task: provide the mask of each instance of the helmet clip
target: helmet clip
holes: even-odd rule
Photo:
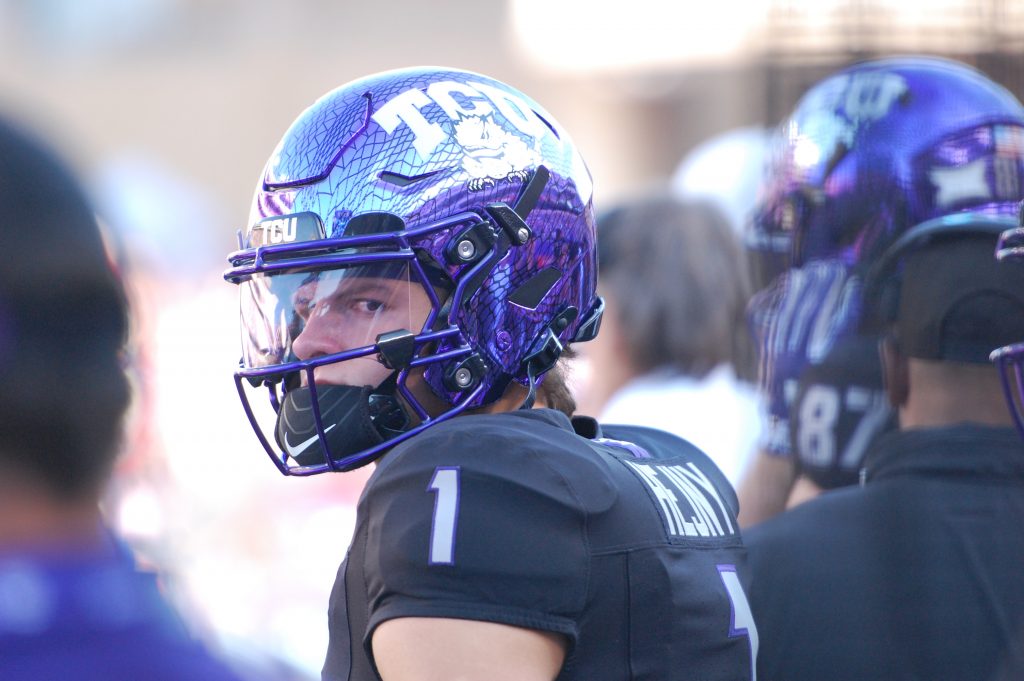
[[[401,370],[409,366],[414,356],[415,350],[415,333],[404,329],[394,331],[381,334],[376,338],[376,345],[379,351],[378,358],[383,365],[392,370]]]

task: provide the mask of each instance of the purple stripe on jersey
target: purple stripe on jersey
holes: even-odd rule
[[[729,634],[730,638],[746,637],[750,653],[751,675],[751,681],[756,681],[756,674],[757,656],[759,645],[759,637],[746,595],[744,591],[737,572],[736,566],[732,564],[717,564],[717,568],[729,599],[731,612],[730,619]]]
[[[596,438],[592,441],[594,442],[624,449],[630,452],[633,457],[643,459],[652,457],[645,449],[634,443],[606,438]]]

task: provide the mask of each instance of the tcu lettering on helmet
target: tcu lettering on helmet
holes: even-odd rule
[[[532,387],[557,358],[565,343],[590,339],[597,330],[602,304],[595,295],[596,259],[590,176],[574,144],[549,114],[520,92],[479,74],[447,69],[412,69],[379,74],[344,85],[320,98],[293,123],[273,152],[257,186],[242,250],[232,254],[225,278],[241,285],[243,362],[235,380],[257,434],[281,472],[307,474],[359,467],[399,442],[461,411],[496,401],[513,381]],[[246,390],[248,384],[268,387],[276,422],[264,428]]]
[[[475,118],[481,119],[498,115],[530,139],[538,139],[548,131],[544,123],[521,98],[507,91],[479,82],[444,81],[430,84],[424,92],[418,89],[410,89],[392,98],[371,116],[389,135],[402,123],[410,127],[414,136],[413,145],[422,160],[428,158],[436,148],[451,136],[442,125],[432,122],[421,113],[421,109],[433,103],[442,109],[449,119],[454,122]]]

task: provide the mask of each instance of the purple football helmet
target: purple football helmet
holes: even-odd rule
[[[990,358],[999,368],[1007,403],[1019,432],[1024,438],[1024,341],[994,350]],[[1008,258],[1024,259],[1024,225],[1006,230],[1000,237],[995,256],[1000,260]],[[1024,223],[1024,205],[1019,219]]]
[[[928,57],[906,57],[863,62],[838,72],[812,87],[779,129],[770,153],[766,179],[753,223],[753,244],[785,244],[794,268],[819,258],[839,258],[851,266],[873,259],[902,231],[927,220],[963,210],[1014,216],[1021,193],[1020,165],[1024,150],[1024,108],[1011,93],[976,70],[954,61]]]
[[[469,72],[436,67],[386,72],[348,83],[321,97],[293,123],[272,154],[258,184],[240,250],[230,255],[226,280],[240,285],[243,358],[235,379],[245,409],[262,444],[282,473],[301,475],[354,469],[426,428],[466,410],[491,404],[515,381],[533,390],[567,343],[589,340],[596,334],[604,304],[595,294],[596,248],[589,172],[566,132],[534,101],[499,81]],[[272,412],[259,416],[249,386],[268,389]]]
[[[783,422],[788,417],[788,400],[805,365],[821,361],[837,339],[854,333],[864,309],[861,281],[866,270],[898,236],[917,225],[952,214],[968,213],[978,220],[1013,215],[1024,193],[1024,108],[1012,94],[977,71],[960,63],[932,57],[904,57],[863,62],[835,73],[811,88],[779,129],[769,155],[765,180],[748,237],[754,258],[788,252],[789,270],[753,301],[751,312],[755,333],[762,345],[762,381],[773,417]],[[783,428],[769,430],[781,436]]]

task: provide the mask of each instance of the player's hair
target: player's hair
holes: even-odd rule
[[[724,215],[713,204],[702,201],[683,201],[665,194],[656,194],[626,202],[598,218],[598,235],[600,287],[617,303],[610,311],[618,320],[632,365],[641,373],[669,366],[687,375],[701,378],[721,363],[731,363],[738,376],[752,380],[756,372],[755,351],[744,320],[746,306],[751,293],[750,278],[743,249]]]
[[[537,390],[539,400],[543,402],[547,407],[561,412],[571,418],[577,409],[577,403],[568,382],[569,362],[576,354],[568,347],[563,351],[561,359],[545,375],[543,381]]]
[[[33,479],[61,498],[82,498],[99,493],[111,468],[121,433],[121,422],[131,394],[121,362],[128,329],[126,295],[109,262],[94,212],[77,182],[62,162],[37,140],[0,119],[0,204],[5,208],[0,230],[5,256],[0,272],[0,386],[0,474]]]

